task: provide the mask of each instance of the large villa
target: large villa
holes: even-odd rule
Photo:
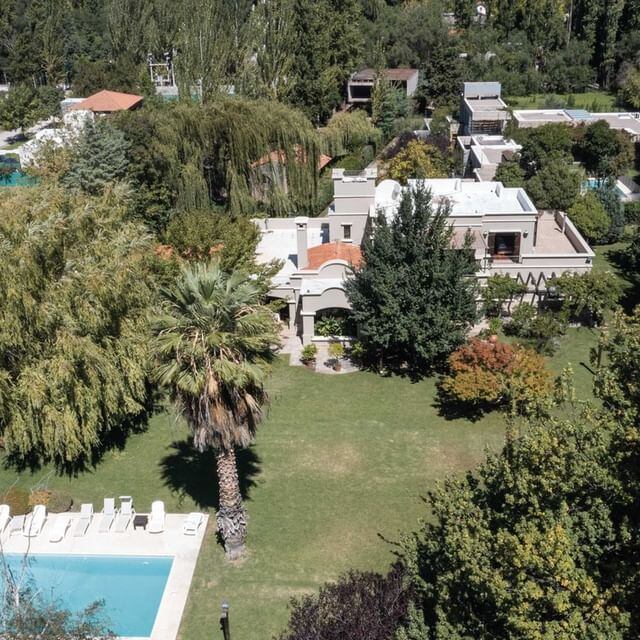
[[[270,218],[255,220],[262,234],[257,250],[259,262],[280,259],[284,264],[273,280],[270,296],[287,301],[285,315],[291,329],[295,330],[305,345],[315,339],[315,320],[324,313],[351,309],[343,285],[352,268],[360,265],[362,240],[374,222],[377,211],[382,210],[389,220],[396,214],[403,188],[396,180],[384,180],[376,185],[377,171],[372,168],[355,174],[336,168],[333,172],[334,199],[325,217]],[[454,245],[460,245],[467,234],[471,235],[477,266],[477,277],[483,280],[496,273],[509,275],[526,283],[532,296],[545,296],[548,278],[567,272],[583,272],[591,270],[594,253],[565,213],[538,211],[523,188],[506,188],[499,182],[477,182],[460,179],[433,179],[420,182],[430,190],[436,204],[449,204]],[[413,188],[419,181],[410,180],[407,188]]]

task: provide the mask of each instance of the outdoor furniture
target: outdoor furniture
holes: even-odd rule
[[[79,518],[76,522],[73,535],[76,537],[81,537],[85,535],[93,517],[93,503],[85,503],[81,505],[80,515]]]
[[[163,501],[158,500],[153,502],[149,519],[149,525],[148,529],[150,533],[160,533],[164,531],[165,519],[165,507]]]
[[[39,535],[46,520],[46,507],[43,505],[35,505],[32,512],[27,515],[24,523],[23,534],[26,537],[35,537]]]
[[[99,533],[107,533],[111,527],[115,519],[117,512],[115,505],[115,498],[105,498],[104,501],[102,516],[99,525]]]
[[[11,520],[9,527],[9,534],[10,536],[14,533],[22,532],[26,518],[26,515],[17,515],[19,516],[14,516]]]
[[[133,526],[134,530],[138,528],[146,529],[149,521],[149,516],[142,514],[135,514],[133,521]]]
[[[67,514],[59,514],[56,519],[50,535],[49,541],[53,543],[60,542],[64,538],[71,523],[71,517]]]
[[[2,533],[5,529],[9,523],[11,519],[10,513],[10,509],[9,505],[4,504],[0,506],[0,533]]]
[[[114,530],[119,533],[121,533],[125,531],[135,514],[135,510],[133,508],[132,496],[120,496],[120,509],[115,522]]]
[[[204,519],[203,513],[193,512],[189,513],[183,524],[183,535],[196,535],[200,526]]]

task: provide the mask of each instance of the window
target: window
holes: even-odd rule
[[[351,240],[351,229],[352,225],[348,224],[344,224],[342,225],[343,229],[343,240]]]

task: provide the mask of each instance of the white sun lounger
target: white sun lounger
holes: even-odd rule
[[[99,525],[99,533],[107,533],[111,527],[115,519],[117,512],[115,505],[115,498],[105,498],[103,507],[102,516]]]
[[[27,537],[35,537],[39,535],[46,520],[46,507],[43,505],[35,505],[31,513],[27,514],[23,527],[23,535]]]
[[[203,514],[198,512],[193,512],[188,515],[183,524],[183,535],[196,535],[198,530],[204,519]]]
[[[10,506],[3,503],[0,507],[0,533],[4,532],[5,529],[9,523],[11,519],[10,512]]]
[[[151,533],[159,533],[164,531],[165,519],[165,506],[163,501],[158,500],[152,503],[151,512],[146,530]]]
[[[62,541],[66,534],[69,528],[71,523],[71,519],[70,515],[66,514],[61,514],[57,516],[54,525],[51,531],[49,541],[53,543]]]
[[[116,516],[116,520],[114,528],[115,531],[121,533],[125,531],[132,519],[135,513],[131,496],[120,496],[120,509],[118,515]]]
[[[82,503],[79,517],[76,522],[73,535],[76,537],[81,537],[85,535],[93,517],[93,503]]]

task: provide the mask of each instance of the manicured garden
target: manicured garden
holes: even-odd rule
[[[589,91],[589,92],[569,94],[551,94],[546,93],[523,96],[505,97],[506,104],[515,109],[532,109],[555,108],[559,107],[591,110],[602,112],[623,110],[616,105],[616,95],[603,91]]]
[[[438,414],[434,379],[416,383],[397,377],[386,378],[365,372],[334,377],[315,374],[304,368],[291,368],[282,361],[276,364],[270,384],[272,404],[254,447],[239,456],[250,519],[247,558],[237,565],[228,565],[211,527],[200,557],[180,637],[185,639],[214,638],[221,599],[230,600],[233,629],[238,637],[251,637],[258,627],[267,639],[284,627],[289,598],[310,591],[349,568],[383,569],[391,561],[393,548],[387,541],[415,528],[425,511],[420,498],[438,479],[470,469],[483,458],[486,447],[497,449],[503,441],[504,425],[502,414],[496,411],[473,423],[461,419],[448,421]],[[147,431],[130,437],[124,449],[109,452],[95,469],[72,478],[58,476],[48,469],[21,473],[4,468],[0,472],[0,487],[14,482],[29,489],[40,483],[71,492],[77,502],[91,500],[98,506],[104,496],[133,495],[138,511],[148,509],[152,499],[163,498],[169,511],[187,512],[195,508],[214,511],[216,500],[215,462],[211,454],[195,454],[189,443],[185,426],[164,412],[154,417]],[[579,387],[589,390],[588,350],[595,340],[595,333],[584,329],[570,331],[551,363],[556,372],[571,360]]]

